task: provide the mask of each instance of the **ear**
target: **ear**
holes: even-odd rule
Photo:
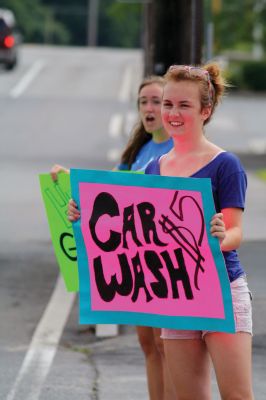
[[[211,106],[206,106],[208,107],[203,108],[201,113],[203,118],[203,121],[207,120],[210,117],[212,109]]]

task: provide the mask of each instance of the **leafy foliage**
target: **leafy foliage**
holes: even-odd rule
[[[64,26],[68,33],[69,37],[69,44],[74,45],[86,45],[87,41],[87,35],[88,13],[88,0],[41,0],[52,12],[55,20]]]
[[[250,50],[254,42],[254,29],[256,25],[260,23],[263,25],[264,33],[264,40],[263,38],[264,49],[266,49],[266,39],[265,35],[266,31],[266,27],[264,22],[266,17],[266,2],[263,0],[221,0],[221,7],[220,11],[212,16],[214,24],[215,46],[215,53],[219,53],[220,51],[225,49],[246,50]]]
[[[244,90],[260,92],[266,92],[266,76],[265,72],[266,68],[266,60],[257,61],[255,60],[246,61],[248,60],[236,61],[231,61],[228,65],[225,71],[226,73],[226,77],[230,84],[232,85],[231,90],[236,91],[240,90]]]
[[[83,45],[87,45],[89,13],[89,0],[0,0],[0,8],[10,8],[15,13],[18,24],[18,27],[23,35],[25,42],[34,42],[60,44]],[[141,18],[141,3],[124,3],[113,0],[99,0],[98,29],[98,44],[102,46],[133,47],[140,47]]]
[[[106,10],[106,15],[110,20],[110,27],[112,30],[112,38],[113,44],[111,45],[122,47],[141,47],[141,39],[140,35],[141,27],[141,18],[142,20],[141,11],[141,5],[138,3],[131,3],[125,4],[117,2],[113,2]]]
[[[0,8],[7,8],[12,10],[16,17],[18,29],[19,29],[23,36],[25,41],[30,42],[50,42],[64,44],[69,41],[69,34],[65,28],[64,25],[54,20],[51,10],[40,2],[40,0],[0,0]]]
[[[0,0],[0,8],[11,8],[16,16],[19,28],[23,35],[26,42],[36,42],[62,44],[83,45],[87,44],[89,12],[89,0]],[[262,31],[261,45],[266,49],[266,0],[204,0],[206,18],[205,23],[211,18],[214,23],[215,50],[216,54],[226,49],[243,50],[250,50],[254,42],[254,29],[259,23]],[[98,20],[98,44],[102,46],[137,47],[141,46],[142,16],[143,1],[98,0],[99,9]],[[164,7],[165,0],[152,0],[159,3]],[[216,11],[211,17],[211,9]],[[219,4],[216,8],[210,5]],[[168,24],[166,18],[164,24]],[[165,40],[165,46],[169,43]]]

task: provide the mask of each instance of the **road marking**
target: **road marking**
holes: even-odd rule
[[[228,134],[229,135],[231,135],[231,133],[238,129],[238,125],[236,120],[230,117],[218,116],[215,119],[210,121],[210,129],[221,130]]]
[[[120,160],[121,154],[121,149],[117,148],[112,148],[107,151],[107,160],[111,162],[116,163]]]
[[[113,114],[110,120],[109,124],[108,133],[109,131],[109,136],[113,138],[119,138],[117,137],[121,136],[123,127],[123,116],[124,115],[116,113],[118,114]]]
[[[266,139],[264,138],[255,138],[253,139],[248,141],[248,147],[253,154],[265,154],[266,152]]]
[[[132,70],[131,66],[127,66],[124,73],[121,85],[118,96],[118,100],[123,103],[130,101],[132,82]],[[123,135],[124,125],[124,115],[116,113],[111,118],[109,124],[109,136],[116,139]],[[107,151],[107,157],[108,161],[117,163],[121,156],[121,148],[112,148]]]
[[[60,275],[57,280],[56,285],[48,304],[35,331],[21,367],[13,386],[5,400],[14,400],[23,398],[23,400],[38,400],[44,382],[48,374],[54,358],[61,335],[75,299],[75,293],[70,293],[66,291],[64,282]]]
[[[42,60],[36,60],[31,67],[18,83],[15,87],[11,90],[10,95],[12,98],[17,98],[22,95],[22,94],[36,77],[40,72],[43,67],[44,67],[46,63]]]
[[[136,124],[138,120],[138,116],[136,111],[128,111],[126,115],[124,126],[124,131],[127,137],[128,137],[131,135],[132,131],[132,129]]]
[[[126,102],[130,100],[131,91],[132,77],[132,68],[129,66],[128,65],[124,73],[122,82],[119,93],[118,98],[119,101],[122,102]]]

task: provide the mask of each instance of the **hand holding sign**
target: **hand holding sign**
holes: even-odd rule
[[[70,199],[68,205],[68,220],[72,222],[73,222],[77,221],[80,217],[80,213],[77,207],[77,205],[73,199]]]

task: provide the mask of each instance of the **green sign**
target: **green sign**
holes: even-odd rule
[[[67,218],[67,210],[71,192],[70,187],[70,179],[69,174],[59,173],[57,182],[54,182],[51,178],[50,174],[40,174],[39,177],[42,195],[46,210],[53,246],[59,267],[65,283],[67,291],[72,292],[79,291],[77,256],[76,246],[71,222]]]

